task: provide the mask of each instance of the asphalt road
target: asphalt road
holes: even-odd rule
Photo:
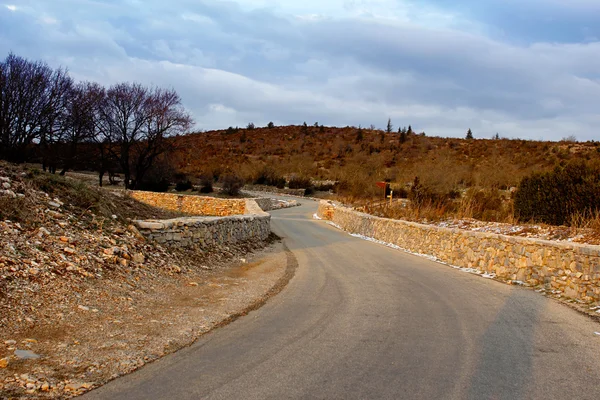
[[[284,239],[299,263],[296,275],[285,289],[262,308],[201,338],[196,344],[151,364],[128,376],[116,380],[84,396],[89,399],[460,399],[600,399],[600,335],[600,325],[567,307],[528,289],[513,287],[455,270],[425,259],[352,237],[312,217],[317,203],[309,202],[301,207],[273,212],[272,228]]]

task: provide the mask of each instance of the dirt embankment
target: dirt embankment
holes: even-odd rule
[[[145,240],[128,222],[134,218],[166,218],[179,216],[139,204],[120,192],[102,191],[74,181],[26,170],[7,164],[0,164],[0,332],[0,398],[63,398],[77,395],[191,343],[200,335],[258,306],[291,277],[293,266],[277,240],[211,249],[168,249]]]

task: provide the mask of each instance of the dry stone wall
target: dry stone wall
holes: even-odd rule
[[[305,196],[306,189],[301,189],[277,188],[272,186],[260,185],[245,185],[244,190],[256,192],[276,193],[282,195],[287,195],[303,197]]]
[[[531,286],[543,286],[547,289],[564,292],[564,296],[588,302],[600,301],[600,246],[585,245],[565,242],[558,242],[488,233],[467,231],[376,217],[322,201],[319,206],[318,215],[322,218],[331,221],[347,232],[358,234],[396,245],[408,251],[433,256],[439,260],[454,266],[476,269],[505,280],[520,281]]]
[[[135,221],[136,226],[146,238],[170,246],[189,246],[196,245],[202,248],[253,241],[266,240],[270,233],[270,215],[246,215],[222,217],[194,217],[155,221]]]
[[[130,192],[131,196],[139,201],[161,208],[199,215],[194,217],[188,217],[165,220],[142,220],[133,222],[142,235],[148,239],[170,246],[196,246],[203,248],[254,241],[264,241],[270,236],[270,215],[262,210],[271,208],[271,199],[235,199],[231,200],[187,195],[177,195],[166,193],[138,192]]]
[[[246,201],[243,199],[222,199],[211,197],[166,193],[162,193],[139,191],[129,191],[129,195],[136,200],[149,205],[159,208],[186,213],[192,215],[215,216],[227,216],[245,214]]]

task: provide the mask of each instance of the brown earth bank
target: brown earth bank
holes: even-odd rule
[[[68,398],[82,393],[191,343],[199,336],[258,306],[287,282],[293,272],[293,264],[274,235],[266,243],[261,241],[209,248],[168,248],[145,240],[129,222],[134,218],[170,218],[182,215],[143,205],[128,197],[124,192],[99,190],[77,181],[53,176],[9,164],[0,163],[0,322],[0,398]]]

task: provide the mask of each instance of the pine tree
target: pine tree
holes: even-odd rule
[[[387,126],[386,131],[387,133],[391,133],[393,128],[392,121],[391,123],[391,118],[388,118]]]
[[[467,133],[466,135],[466,139],[468,140],[472,140],[474,138],[473,135],[473,134],[470,128],[469,128]]]
[[[407,131],[407,135],[412,135],[413,133],[413,131],[411,126],[410,124]]]

